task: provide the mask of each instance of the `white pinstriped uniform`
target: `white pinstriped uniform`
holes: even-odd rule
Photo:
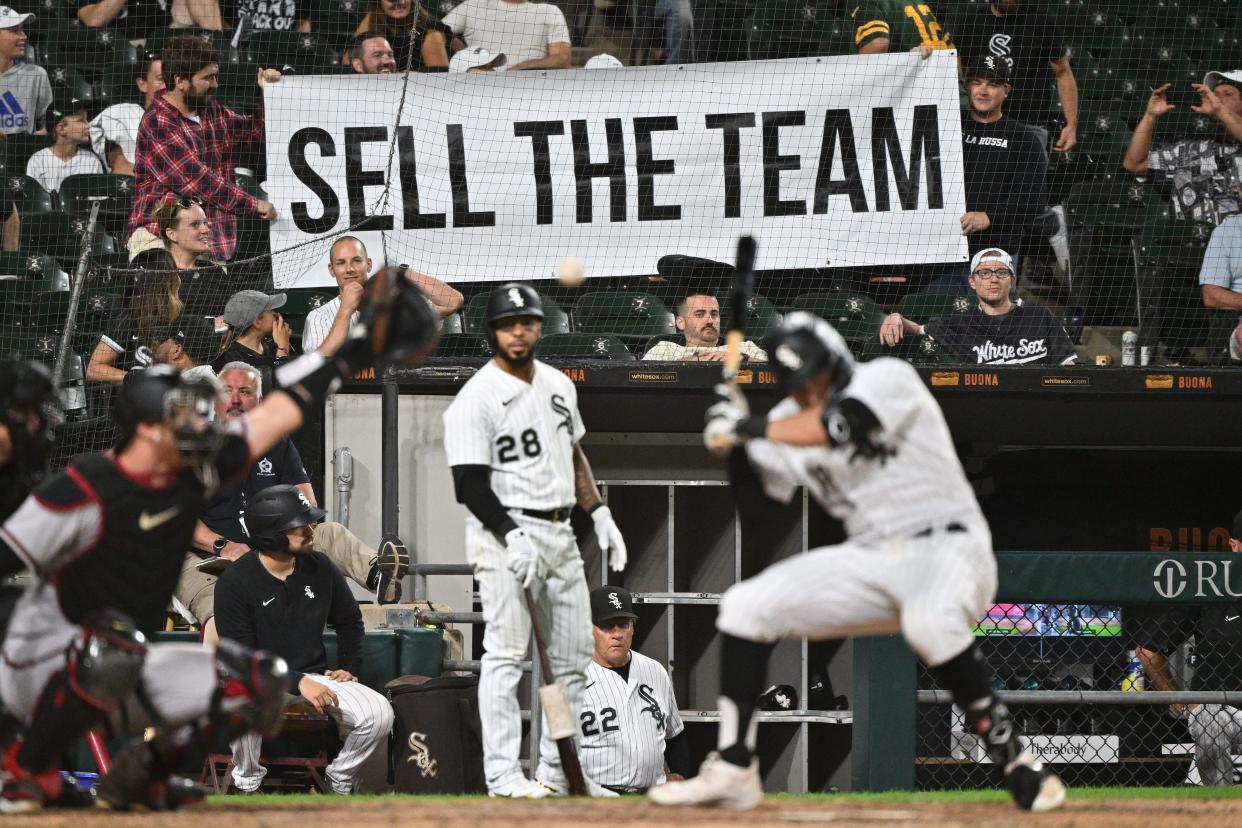
[[[573,451],[585,433],[573,383],[554,367],[536,360],[533,380],[529,384],[488,363],[462,387],[443,416],[448,465],[485,465],[491,468],[491,488],[539,553],[538,573],[532,587],[554,677],[565,686],[575,718],[593,648],[588,592],[581,558],[569,521],[553,522],[527,516],[515,509],[550,511],[575,504]],[[486,625],[479,692],[484,748],[484,769],[489,789],[502,787],[520,775],[519,758],[521,735],[520,709],[515,694],[530,633],[530,622],[520,584],[507,567],[506,546],[471,515],[467,519],[467,558],[475,568]],[[537,777],[561,787],[565,784],[558,753],[544,727]]]
[[[340,295],[309,312],[304,322],[302,337],[302,353],[309,353],[318,349],[328,335],[341,303]],[[356,310],[350,322],[357,319]]]
[[[594,661],[588,667],[579,725],[581,740],[580,758],[584,772],[593,780],[607,787],[641,792],[664,782],[666,778],[664,756],[665,742],[681,733],[684,727],[676,703],[668,673],[658,662],[632,650],[628,679],[623,681],[619,673]]]
[[[328,781],[335,793],[351,793],[356,789],[358,769],[374,751],[382,746],[392,728],[394,716],[391,706],[385,697],[359,682],[339,682],[324,675],[307,673],[305,677],[327,686],[337,695],[337,704],[324,711],[348,731],[341,750],[325,770]],[[230,743],[234,765],[232,776],[238,790],[253,791],[259,787],[268,770],[260,764],[261,737],[255,733],[249,733]]]
[[[857,365],[843,396],[863,401],[881,423],[881,441],[895,453],[885,460],[853,458],[853,447],[796,447],[765,440],[750,440],[745,447],[768,496],[787,503],[801,484],[828,512],[843,521],[850,539],[838,546],[819,548],[783,561],[726,591],[716,626],[723,631],[744,639],[774,641],[785,637],[832,638],[901,632],[925,663],[936,667],[970,645],[972,625],[993,601],[997,574],[988,528],[959,461],[943,413],[913,367],[901,360],[883,358]],[[772,409],[769,419],[785,418],[799,409],[791,398]],[[964,532],[944,531],[952,523],[966,528]]]

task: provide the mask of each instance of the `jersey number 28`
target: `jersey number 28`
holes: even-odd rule
[[[596,715],[594,711],[584,710],[580,715],[582,723],[582,732],[584,736],[595,736],[600,734],[601,730],[605,733],[619,731],[619,725],[615,724],[617,712],[614,708],[606,707],[601,709],[599,716],[600,727],[596,728]]]
[[[505,463],[517,461],[519,457],[518,439],[506,434],[498,437],[496,441],[499,450],[498,455],[500,462]],[[540,455],[542,449],[537,432],[533,429],[527,429],[520,434],[521,452],[528,458],[533,458]]]

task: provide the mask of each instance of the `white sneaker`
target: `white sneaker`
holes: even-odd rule
[[[493,798],[510,798],[539,799],[548,797],[551,793],[547,788],[522,776],[518,776],[508,781],[489,788],[488,795]]]
[[[553,796],[560,797],[568,795],[568,785],[562,776],[558,781],[553,777],[544,775],[536,778],[536,784],[542,786]],[[584,781],[586,785],[588,796],[600,798],[618,798],[619,794],[603,786],[584,774]]]
[[[696,777],[683,781],[668,782],[650,790],[647,795],[655,803],[668,806],[689,805],[717,806],[736,810],[749,810],[759,805],[763,797],[757,759],[753,759],[747,768],[736,766],[722,759],[717,752],[711,752],[704,761]]]

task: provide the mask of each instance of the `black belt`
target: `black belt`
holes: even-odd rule
[[[965,526],[957,522],[953,522],[944,526],[942,531],[949,533],[964,533],[968,531]],[[941,527],[929,527],[914,534],[912,537],[919,538],[929,537],[935,532],[941,530]]]
[[[560,522],[569,521],[573,505],[561,507],[548,511],[520,508],[513,510],[528,517],[551,522]]]
[[[647,789],[645,788],[634,788],[618,787],[603,785],[603,787],[621,796],[646,793]]]

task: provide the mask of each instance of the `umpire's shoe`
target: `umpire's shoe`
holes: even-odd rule
[[[373,562],[367,586],[375,591],[377,604],[399,603],[402,595],[402,580],[408,572],[409,564],[409,554],[407,548],[396,534],[385,534],[382,539]]]
[[[1018,807],[1035,813],[1054,809],[1064,802],[1066,795],[1066,789],[1059,777],[1028,752],[1022,751],[1004,770],[1005,783]]]
[[[683,781],[668,782],[649,790],[648,795],[653,802],[662,805],[677,806],[692,805],[721,807],[736,810],[749,810],[759,805],[763,797],[757,758],[753,759],[748,767],[744,768],[728,762],[720,757],[718,753],[712,751],[704,761],[696,777]]]

